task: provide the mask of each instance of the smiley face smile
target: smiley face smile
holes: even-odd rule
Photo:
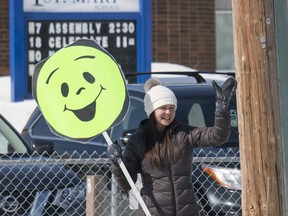
[[[90,120],[94,119],[94,118],[96,114],[96,102],[98,98],[102,92],[103,90],[107,90],[101,85],[100,84],[101,89],[96,98],[93,102],[83,108],[76,110],[74,110],[67,108],[66,104],[64,108],[64,113],[67,110],[73,112],[76,117],[80,120],[84,122],[90,121]]]

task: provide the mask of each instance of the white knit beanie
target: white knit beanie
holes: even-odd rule
[[[146,94],[144,98],[144,107],[148,117],[154,110],[164,105],[175,105],[175,109],[177,109],[177,100],[175,94],[169,88],[160,85],[160,81],[159,80],[155,78],[151,78],[145,82],[144,87]]]

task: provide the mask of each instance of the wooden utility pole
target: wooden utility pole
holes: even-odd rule
[[[250,0],[246,1],[232,0],[233,16],[233,26],[235,57],[236,78],[238,82],[237,98],[241,169],[242,179],[242,210],[244,216],[284,216],[284,186],[282,149],[280,133],[280,128],[278,84],[276,54],[275,28],[274,7],[273,0]]]

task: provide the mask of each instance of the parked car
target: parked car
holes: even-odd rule
[[[34,215],[67,216],[65,215],[79,216],[86,215],[85,208],[85,193],[86,187],[84,182],[70,169],[64,166],[49,163],[49,157],[39,156],[34,151],[24,140],[12,125],[0,114],[0,216],[17,216]],[[47,161],[44,163],[39,163],[39,161]]]
[[[241,210],[241,183],[239,154],[238,131],[236,101],[235,96],[231,102],[231,126],[232,132],[229,140],[224,145],[208,148],[199,148],[195,149],[195,157],[193,174],[191,178],[194,184],[195,190],[202,206],[202,215],[242,215]],[[178,102],[176,117],[179,121],[195,126],[204,127],[214,125],[215,95],[211,81],[207,82],[200,72],[185,72],[177,72],[178,79],[180,75],[181,80],[172,78],[163,77],[164,71],[158,79],[166,80],[164,84],[174,92],[177,98]],[[50,143],[53,149],[61,155],[67,154],[73,157],[106,157],[107,142],[102,134],[94,138],[86,144],[80,144],[74,141],[61,138],[51,132],[39,108],[36,108],[32,114],[22,132],[22,135],[34,149],[43,151],[43,143]],[[112,140],[117,140],[124,145],[136,129],[140,121],[147,117],[145,112],[143,99],[145,94],[144,89],[142,84],[127,84],[130,100],[130,106],[125,117],[122,122],[107,131]],[[227,78],[227,75],[221,74],[218,83],[223,83],[223,76]],[[192,82],[190,82],[190,77],[194,77]],[[157,77],[157,72],[152,75]],[[174,72],[168,72],[169,76]],[[216,72],[212,78],[215,79]],[[207,78],[208,73],[204,73]]]

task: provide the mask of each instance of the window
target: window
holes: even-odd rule
[[[235,70],[234,61],[234,53],[233,30],[232,11],[232,7],[231,0],[216,0],[215,3],[216,12],[215,16],[216,42],[216,66],[217,70],[226,70],[233,71]]]
[[[0,153],[3,154],[11,154],[15,152],[19,153],[20,154],[28,152],[24,144],[20,138],[17,135],[6,123],[6,122],[1,119],[0,120]]]
[[[8,140],[3,136],[4,135],[0,133],[0,144],[1,142],[0,149],[0,154],[7,154],[8,150]]]
[[[188,115],[188,121],[189,125],[199,127],[205,127],[205,120],[204,118],[202,109],[199,103],[194,103],[192,106]]]
[[[214,123],[215,101],[214,97],[203,97],[201,98],[196,98],[192,100],[186,100],[182,99],[178,100],[178,104],[176,114],[176,119],[181,122],[191,125],[191,126],[200,127],[212,126]]]

